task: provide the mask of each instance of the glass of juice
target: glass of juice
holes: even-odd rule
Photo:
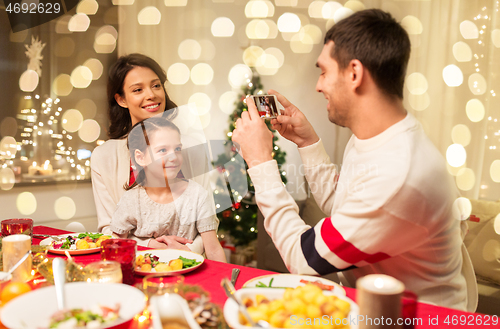
[[[122,278],[124,284],[134,285],[135,260],[137,245],[137,241],[130,239],[106,239],[101,244],[101,260],[106,261],[115,261],[121,264]]]

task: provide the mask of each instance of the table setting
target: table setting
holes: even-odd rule
[[[345,287],[321,277],[280,273],[208,260],[201,255],[189,251],[152,249],[136,245],[134,240],[114,238],[90,232],[70,232],[45,226],[26,226],[25,221],[19,232],[9,228],[2,240],[2,262],[4,275],[0,275],[0,328],[49,328],[51,320],[63,317],[69,322],[68,310],[82,309],[85,314],[91,316],[91,328],[165,329],[192,328],[309,328],[370,328],[379,327],[359,320],[362,316],[389,319],[405,318],[400,328],[446,327],[455,319],[455,326],[461,327],[460,317],[481,318],[483,327],[498,327],[498,317],[464,312],[421,302],[404,290],[402,283],[393,278],[381,275],[365,276],[356,289]],[[86,239],[87,245],[81,242],[77,248],[63,249],[57,247],[69,238],[69,246]],[[58,281],[63,283],[64,306],[58,299]],[[95,319],[102,319],[103,323],[97,323]],[[82,328],[76,325],[66,328]],[[12,266],[17,267],[8,273]]]

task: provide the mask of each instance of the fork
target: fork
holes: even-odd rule
[[[53,241],[58,242],[66,239],[66,237],[60,237],[51,235],[41,234],[33,234],[33,237],[36,238],[51,238]]]

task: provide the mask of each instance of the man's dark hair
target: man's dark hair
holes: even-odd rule
[[[378,9],[370,9],[357,12],[335,24],[327,33],[325,37],[325,44],[331,41],[335,42],[331,57],[337,61],[340,70],[345,69],[351,60],[358,59],[370,73],[380,90],[389,95],[403,98],[403,89],[411,48],[410,40],[406,31],[390,14]]]

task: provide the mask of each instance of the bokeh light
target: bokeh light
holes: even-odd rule
[[[215,37],[230,37],[234,34],[235,26],[231,19],[226,17],[219,17],[213,21],[211,28],[212,35]]]
[[[30,192],[22,192],[17,196],[16,201],[16,205],[17,209],[21,214],[26,215],[30,215],[34,213],[36,211],[37,207],[37,201],[34,195]]]
[[[471,138],[471,134],[470,130],[466,125],[462,124],[458,124],[453,127],[451,133],[452,140],[454,144],[459,144],[465,147],[470,144]]]
[[[428,84],[427,80],[423,74],[418,72],[413,72],[415,73],[412,73],[406,77],[406,86],[410,93],[416,95],[420,95],[424,94],[427,90],[428,88]]]
[[[256,66],[257,72],[262,75],[275,75],[278,70],[280,66],[279,60],[272,54],[270,53],[265,53],[257,59]]]
[[[290,45],[291,49],[294,53],[309,53],[312,51],[313,47],[313,41],[311,37],[309,35],[305,34],[301,36],[300,33],[298,33],[294,35],[290,41]]]
[[[11,29],[9,36],[9,40],[10,42],[19,43],[24,43],[28,35],[29,29],[27,28],[21,31],[15,32],[14,33]]]
[[[344,7],[348,8],[355,12],[360,11],[366,9],[365,5],[360,1],[356,0],[348,0],[344,5]]]
[[[87,88],[90,84],[93,78],[91,70],[88,67],[84,66],[78,66],[72,71],[71,76],[71,81],[72,85],[76,88]]]
[[[118,35],[118,33],[114,27],[109,25],[107,25],[102,27],[96,32],[94,46],[94,50],[98,53],[110,53],[114,51],[116,47],[116,42]]]
[[[92,99],[86,98],[84,99],[79,100],[75,107],[82,115],[84,119],[90,119],[95,117],[97,111],[97,107],[95,103]]]
[[[472,205],[470,201],[470,200],[464,197],[460,197],[455,200],[453,204],[452,209],[453,218],[457,220],[463,221],[469,218],[472,212]]]
[[[59,219],[66,220],[74,217],[76,213],[76,206],[74,200],[69,197],[64,196],[57,199],[54,204],[54,210],[56,215]]]
[[[75,47],[75,42],[72,38],[68,37],[63,37],[56,41],[54,49],[54,54],[58,57],[69,57],[73,56],[74,51]]]
[[[470,47],[467,43],[461,41],[456,43],[453,46],[453,54],[455,58],[458,62],[467,62],[471,60],[472,58],[472,51]]]
[[[317,26],[315,25],[309,24],[302,27],[299,32],[299,35],[303,43],[308,43],[306,42],[312,41],[313,44],[319,44],[323,42],[323,37],[321,29]]]
[[[72,32],[86,32],[90,25],[90,18],[85,14],[74,14],[70,19],[68,23],[68,30]]]
[[[211,108],[211,100],[210,98],[207,94],[199,92],[198,93],[194,93],[189,99],[189,106],[192,110],[196,110],[196,111],[200,116],[205,114],[209,112]],[[192,104],[194,104],[195,108],[192,107]]]
[[[68,15],[63,15],[63,16],[56,20],[55,32],[58,34],[70,34],[73,32],[69,30],[69,22],[72,16]]]
[[[227,113],[225,114],[230,114],[234,111],[235,105],[238,100],[238,95],[236,92],[232,91],[227,91],[220,96],[219,101],[219,106],[222,112]]]
[[[477,122],[482,121],[485,115],[485,109],[483,103],[478,99],[472,99],[467,102],[466,107],[466,113],[468,118],[473,122]]]
[[[183,63],[175,63],[171,65],[167,71],[167,78],[170,83],[176,85],[182,85],[188,82],[190,77],[190,71],[188,67]]]
[[[476,182],[475,174],[474,173],[472,169],[468,168],[462,168],[458,173],[456,177],[456,182],[457,186],[460,190],[467,191],[471,190],[474,186]]]
[[[310,3],[308,7],[308,13],[311,18],[323,18],[322,11],[323,6],[325,5],[325,1],[317,1],[315,0]]]
[[[75,132],[79,129],[81,128],[83,121],[83,117],[81,113],[77,110],[75,109],[68,109],[70,110],[66,110],[62,116],[62,127],[69,132]]]
[[[78,134],[82,141],[86,142],[87,143],[91,143],[95,141],[99,138],[101,130],[100,126],[98,122],[92,119],[86,119],[88,120],[84,120],[82,124],[80,129],[78,130]]]
[[[200,40],[201,49],[201,53],[199,59],[200,60],[209,61],[214,59],[216,54],[216,48],[212,41],[211,41],[207,39],[202,39],[204,40]]]
[[[487,88],[487,84],[485,79],[483,75],[479,73],[474,73],[469,76],[468,83],[469,88],[471,92],[475,95],[482,95],[486,92]]]
[[[258,58],[264,54],[264,50],[261,47],[257,46],[251,46],[247,48],[246,48],[243,53],[243,61],[246,65],[250,67],[254,67],[256,64]]]
[[[414,110],[418,111],[422,111],[428,108],[430,104],[430,97],[429,95],[426,91],[425,93],[418,95],[412,94],[410,93],[407,98],[410,105]]]
[[[278,68],[283,66],[285,59],[285,57],[282,51],[278,48],[274,47],[270,47],[265,50],[265,54],[269,56],[273,56],[278,62]]]
[[[337,10],[341,9],[343,6],[339,2],[333,1],[327,1],[329,2],[324,2],[322,6],[321,7],[321,17],[325,19],[334,19],[334,16]]]
[[[161,14],[159,10],[156,7],[152,6],[147,6],[140,11],[137,17],[139,25],[157,25],[160,23],[161,19]]]
[[[72,91],[73,90],[73,86],[71,83],[71,78],[69,75],[65,74],[59,74],[54,80],[52,84],[52,91],[58,96],[65,96],[69,95]]]
[[[208,112],[204,114],[199,116],[201,127],[199,128],[203,129],[207,128],[210,124],[211,120],[211,114],[212,113]]]
[[[423,31],[423,26],[421,22],[417,17],[411,15],[407,15],[409,16],[406,16],[402,19],[401,24],[405,29],[409,35],[418,35],[422,33]]]
[[[490,166],[490,176],[492,180],[496,183],[500,183],[500,160],[494,160]]]
[[[273,21],[268,19],[264,20],[260,19],[254,19],[248,23],[245,30],[246,34],[249,39],[275,39],[278,33],[278,29],[276,25]]]
[[[462,145],[458,144],[451,144],[447,149],[446,154],[446,158],[449,165],[453,167],[457,167],[461,166],[465,163],[466,159],[466,153],[465,149]]]
[[[500,235],[500,213],[495,217],[494,222],[494,229],[496,234]]]
[[[112,0],[113,5],[130,5],[134,4],[135,0]]]
[[[494,29],[491,33],[491,37],[493,44],[496,48],[500,48],[500,29]]]
[[[269,1],[265,0],[250,0],[252,1],[248,1],[245,7],[245,16],[249,18],[263,18],[270,17],[274,16],[274,8],[273,4]]]
[[[30,92],[34,91],[37,87],[39,82],[39,77],[36,71],[27,69],[29,70],[24,71],[20,77],[19,82],[19,86],[22,91],[26,92]]]
[[[10,190],[14,187],[15,183],[15,175],[12,169],[8,167],[6,168],[1,168],[0,171],[0,189],[5,191]]]
[[[296,14],[292,13],[283,13],[279,18],[277,23],[278,29],[281,32],[297,32],[299,31],[301,27],[301,23],[300,19]]]
[[[251,70],[247,65],[241,64],[236,64],[236,65],[232,67],[229,73],[228,78],[229,83],[233,88],[237,88],[240,89],[244,83],[247,83],[247,80],[251,80],[253,75]]]
[[[444,80],[447,86],[454,87],[460,86],[463,82],[463,74],[459,67],[455,65],[452,64],[447,66],[443,69],[442,75]]]
[[[494,262],[495,266],[498,262],[497,255],[498,255],[496,251],[500,250],[500,242],[494,239],[491,239],[484,243],[484,244],[482,252],[482,255],[485,261],[490,262]]]
[[[348,17],[354,13],[354,11],[349,8],[343,7],[335,11],[333,20],[334,20],[335,23],[337,23],[343,19]]]
[[[17,132],[17,120],[13,117],[6,117],[1,121],[0,126],[0,136],[4,137],[7,136],[15,136]]]
[[[179,7],[186,6],[188,1],[189,0],[164,0],[164,2],[165,6],[170,7]]]
[[[207,85],[211,83],[213,79],[214,76],[214,72],[212,68],[209,64],[203,63],[197,63],[191,70],[191,78],[192,82],[196,85]]]
[[[460,23],[460,32],[463,38],[466,39],[477,39],[479,35],[478,28],[472,21],[466,20]]]
[[[88,15],[94,15],[97,13],[99,6],[96,0],[83,0],[78,3],[78,5],[76,11],[78,13],[82,13]]]
[[[11,136],[4,136],[0,141],[0,153],[4,159],[14,159],[17,152],[17,146],[15,138]]]
[[[97,59],[93,58],[90,58],[82,65],[86,67],[91,71],[92,75],[92,80],[98,80],[101,76],[103,72],[103,66],[101,62]]]
[[[184,60],[198,60],[201,54],[201,46],[199,42],[195,40],[191,39],[186,39],[181,42],[178,48],[178,53],[180,58]]]

